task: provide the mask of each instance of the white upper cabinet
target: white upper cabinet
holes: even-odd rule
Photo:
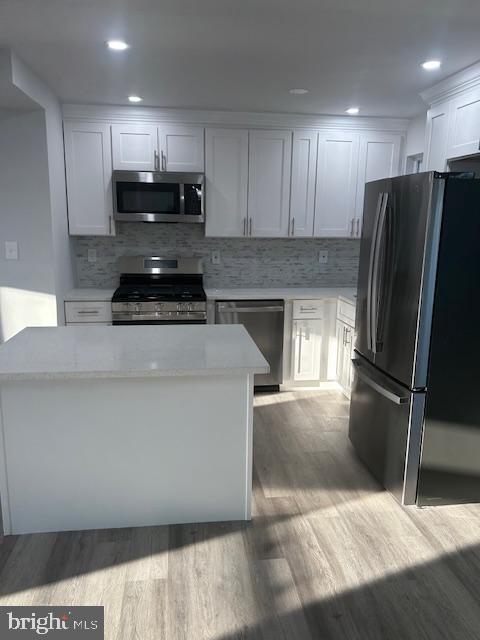
[[[204,127],[176,125],[147,125],[113,124],[112,132],[113,168],[134,171],[204,172]]]
[[[289,220],[291,156],[292,146],[292,131],[260,130],[255,130],[249,132],[249,181],[248,204],[248,234],[257,237],[283,237],[288,236]]]
[[[377,132],[360,133],[360,141],[356,205],[356,212],[354,224],[354,235],[358,238],[361,234],[361,225],[363,217],[363,208],[365,185],[368,182],[399,175],[400,167],[400,154],[402,139],[400,135]]]
[[[67,190],[69,229],[70,235],[114,235],[114,228],[112,214],[112,171],[110,125],[99,123],[66,122],[64,126],[64,136]]]
[[[320,237],[351,237],[354,233],[355,204],[356,192],[359,149],[359,134],[355,132],[341,131],[332,131],[319,133],[315,210],[314,235]]]
[[[295,131],[293,135],[292,166],[290,210],[290,224],[289,235],[296,237],[312,237],[314,224],[315,190],[317,159],[318,131]]]
[[[426,159],[425,166],[426,170],[445,171],[446,167],[448,136],[450,108],[450,103],[444,103],[444,104],[433,107],[427,112],[426,137]]]
[[[161,125],[158,129],[158,135],[160,158],[160,170],[164,171],[181,172],[204,172],[204,127],[192,126],[168,125]]]
[[[159,168],[157,129],[156,125],[146,125],[112,124],[112,146],[113,168],[117,170],[142,171],[152,171]]]
[[[477,154],[480,150],[480,87],[461,95],[452,101],[450,107],[450,116],[447,153],[447,159],[455,158]]]
[[[248,157],[248,131],[239,129],[207,129],[205,133],[205,174],[206,182],[205,186],[206,202],[206,236],[222,236],[226,237],[245,236],[247,232]]]

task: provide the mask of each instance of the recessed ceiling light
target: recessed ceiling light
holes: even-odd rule
[[[437,60],[429,60],[422,63],[421,64],[422,68],[426,70],[436,70],[440,68],[441,66],[441,61]]]
[[[355,115],[359,113],[359,108],[357,107],[351,107],[347,109],[346,108],[346,113],[350,115]]]
[[[125,42],[121,40],[110,40],[106,42],[106,46],[110,49],[118,51],[122,51],[130,47],[129,46],[126,42]]]
[[[128,100],[133,103],[137,103],[142,101],[144,99],[139,96],[135,95],[130,95],[129,97],[128,95]]]
[[[310,91],[308,89],[300,88],[293,88],[289,90],[289,93],[297,95],[301,95],[306,94]]]

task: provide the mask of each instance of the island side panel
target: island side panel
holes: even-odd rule
[[[251,375],[226,375],[220,376],[174,377],[4,382],[1,389],[4,445],[6,469],[1,498],[11,522],[4,522],[5,533],[25,533],[209,521],[250,519],[251,496],[253,387]]]

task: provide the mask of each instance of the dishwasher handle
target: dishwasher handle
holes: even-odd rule
[[[276,312],[283,312],[285,307],[279,306],[268,306],[246,307],[233,307],[221,305],[217,305],[217,310],[223,313],[253,313]]]

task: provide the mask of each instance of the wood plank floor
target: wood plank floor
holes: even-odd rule
[[[443,640],[471,640],[480,638],[480,506],[437,507],[428,509],[402,508],[379,488],[356,458],[347,439],[348,403],[339,393],[329,391],[270,394],[256,396],[254,451],[254,518],[252,523],[206,524],[7,537],[0,547],[0,604],[104,604],[106,620],[106,637],[110,640],[314,640]]]

